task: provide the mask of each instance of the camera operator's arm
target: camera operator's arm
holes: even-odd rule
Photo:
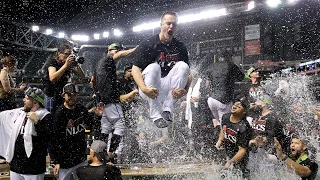
[[[82,69],[79,65],[78,63],[77,66],[75,66],[72,70],[73,73],[77,75],[80,79],[84,79],[85,77],[85,75]]]
[[[54,82],[58,81],[61,77],[68,69],[72,63],[73,59],[73,57],[71,56],[69,56],[64,64],[61,68],[57,70],[56,68],[52,66],[48,67],[50,81],[53,82]]]
[[[114,61],[118,61],[120,58],[125,57],[130,55],[135,51],[138,46],[137,47],[127,50],[122,50],[114,54],[113,57]]]

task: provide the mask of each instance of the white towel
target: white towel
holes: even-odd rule
[[[192,123],[192,118],[191,103],[190,101],[192,97],[200,97],[200,87],[202,80],[203,79],[199,78],[198,79],[194,87],[193,88],[191,87],[189,88],[187,96],[186,107],[185,119],[188,120],[188,128],[191,129]],[[198,108],[198,102],[195,102],[193,103],[195,108]]]
[[[5,157],[7,162],[11,162],[12,159],[14,154],[15,143],[21,129],[24,120],[27,113],[22,109],[24,108],[20,108],[11,110],[7,111],[4,111],[0,113],[0,130],[1,140],[2,140],[0,144],[0,155],[4,156]],[[25,150],[28,158],[31,155],[33,146],[32,143],[32,135],[36,136],[37,135],[35,129],[33,120],[28,119],[25,126],[24,141]],[[42,108],[40,108],[35,112],[39,119],[39,121],[43,119],[49,113],[46,109]]]
[[[25,126],[24,135],[24,144],[26,153],[28,158],[29,158],[32,152],[33,147],[32,142],[32,136],[37,136],[34,125],[34,121],[29,119],[28,119]],[[39,108],[35,113],[39,120],[40,122],[48,113],[49,115],[49,110],[48,112],[45,108]]]
[[[200,97],[200,87],[202,80],[203,79],[199,78],[198,79],[194,87],[193,88],[192,92],[191,97]],[[194,102],[195,109],[196,108],[198,108],[198,102]]]
[[[21,112],[22,108],[18,108],[20,109],[16,109],[4,111],[0,112],[0,155],[4,157],[6,156],[6,152],[8,148],[9,141],[12,133],[13,128],[17,122],[16,120],[20,114],[19,113]]]
[[[192,118],[191,103],[190,101],[192,92],[192,87],[190,87],[187,94],[186,105],[185,118],[188,122],[188,128],[191,129],[192,122]]]

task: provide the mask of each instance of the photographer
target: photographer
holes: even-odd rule
[[[76,56],[72,52],[72,47],[67,44],[63,44],[58,48],[55,59],[53,59],[48,68],[48,76],[45,81],[45,87],[44,91],[46,96],[44,105],[51,113],[55,112],[58,106],[60,106],[64,101],[63,97],[61,96],[63,87],[68,83],[72,73],[76,74],[76,75],[82,79],[85,77],[84,73],[79,65],[76,60]]]

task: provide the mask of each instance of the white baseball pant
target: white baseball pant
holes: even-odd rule
[[[224,104],[217,100],[210,97],[209,97],[207,101],[209,107],[215,119],[218,120],[219,124],[220,125],[221,125],[222,117],[225,114],[231,112],[231,110],[233,103],[231,102]]]
[[[23,174],[16,173],[12,171],[10,171],[10,180],[44,180],[44,175],[45,175],[44,173],[35,175],[31,175]]]
[[[150,118],[154,121],[158,119],[162,118],[162,111],[168,111],[172,113],[173,104],[178,100],[173,98],[172,93],[173,89],[185,88],[187,84],[190,71],[189,65],[182,61],[178,61],[173,67],[170,71],[167,76],[161,78],[161,68],[159,64],[155,63],[150,64],[144,69],[142,73],[144,80],[145,85],[148,87],[156,87],[159,91],[159,95],[156,99],[152,99],[148,97],[139,89],[139,93],[142,98],[148,101],[150,110]]]

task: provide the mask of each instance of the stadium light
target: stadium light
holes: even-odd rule
[[[145,30],[149,30],[154,29],[158,27],[160,27],[160,21],[155,22],[145,23],[144,23],[138,26],[133,27],[133,32],[139,32]]]
[[[89,36],[85,35],[72,35],[71,38],[72,40],[79,41],[89,41]]]
[[[39,26],[34,25],[33,27],[32,25],[32,31],[36,32],[39,31]]]
[[[96,39],[96,40],[100,39],[100,34],[96,33],[95,35],[94,33],[94,39]]]
[[[227,11],[226,8],[222,8],[220,9],[215,9],[199,12],[201,13],[192,14],[188,15],[184,15],[180,17],[178,23],[181,23],[192,22],[207,19],[221,16],[226,15],[227,15]]]
[[[281,5],[281,0],[267,0],[266,2],[269,7],[276,8],[280,3]]]
[[[113,31],[114,36],[117,36],[118,37],[122,35],[122,32],[118,29],[114,29],[114,33]]]
[[[108,38],[109,36],[109,32],[105,31],[104,33],[103,31],[103,36],[104,38]]]
[[[46,35],[50,35],[54,32],[53,31],[52,29],[46,29],[45,35],[46,33]]]
[[[58,38],[64,38],[65,37],[65,33],[61,32],[58,33]]]
[[[297,0],[288,0],[287,2],[290,4],[297,2]]]
[[[248,8],[247,11],[249,11],[253,9],[254,9],[255,6],[255,2],[254,1],[250,1],[248,4]]]
[[[196,21],[222,16],[227,15],[227,11],[226,8],[223,8],[219,9],[215,9],[203,11],[199,13],[190,14],[179,16],[178,24],[179,23],[184,23]],[[139,32],[145,30],[149,30],[154,29],[161,26],[159,21],[153,21],[155,22],[144,23],[140,25],[136,26],[133,27],[133,32]]]

